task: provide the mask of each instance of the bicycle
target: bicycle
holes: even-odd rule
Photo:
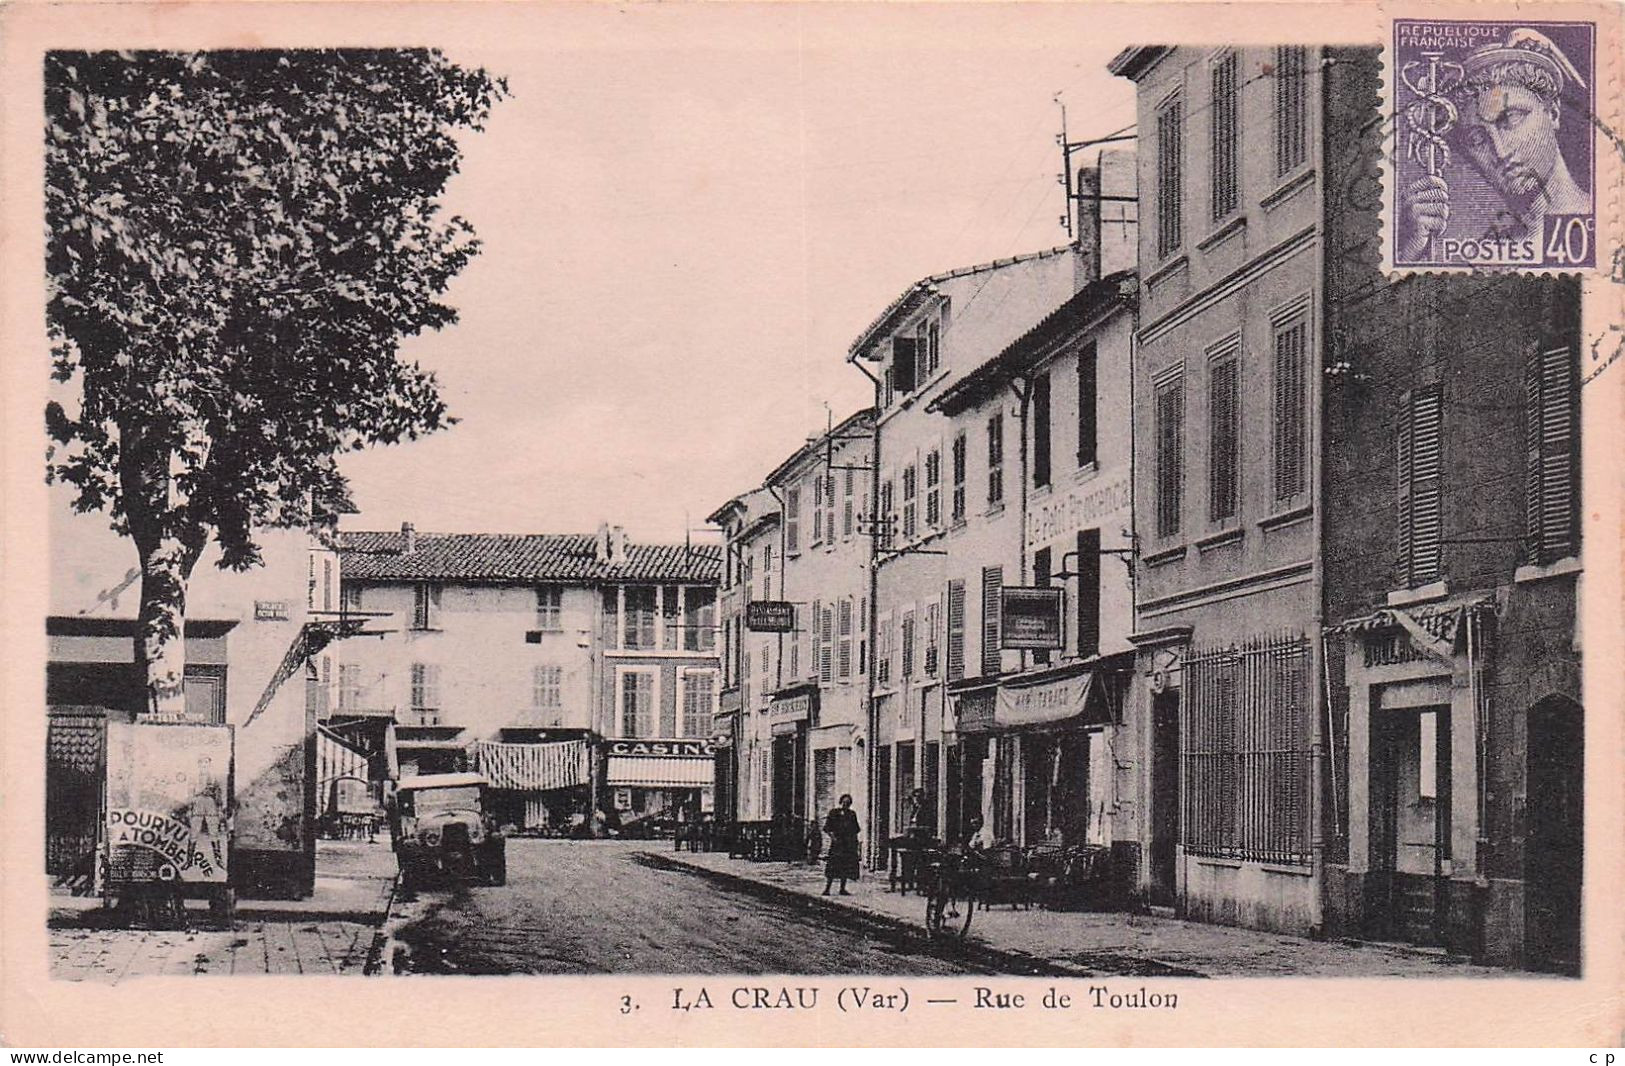
[[[956,852],[942,851],[923,857],[926,904],[925,924],[929,935],[938,938],[952,937],[961,941],[966,937],[980,897],[981,874],[965,855]]]

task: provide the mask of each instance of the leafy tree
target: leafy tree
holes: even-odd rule
[[[200,52],[52,52],[45,65],[48,320],[59,399],[47,405],[48,477],[74,486],[76,510],[103,512],[136,546],[142,577],[136,659],[146,665],[149,710],[180,710],[186,583],[211,537],[220,545],[222,568],[247,569],[261,561],[255,530],[270,527],[321,527],[349,497],[335,459],[343,451],[415,437],[451,424],[433,375],[398,357],[402,338],[454,323],[457,313],[437,299],[479,248],[469,223],[440,213],[439,196],[460,165],[459,130],[479,130],[507,84],[428,50],[265,50]]]

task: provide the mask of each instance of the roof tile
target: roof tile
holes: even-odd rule
[[[599,561],[594,549],[594,537],[587,534],[452,534],[416,533],[416,551],[406,555],[404,535],[398,532],[351,531],[339,535],[343,578],[361,581],[462,581],[474,583],[517,583],[566,581],[592,584],[659,581],[714,583],[719,580],[721,549],[716,545],[627,544],[625,562],[614,566]]]

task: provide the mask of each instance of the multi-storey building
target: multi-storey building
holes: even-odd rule
[[[841,794],[850,794],[861,811],[867,795],[861,739],[866,721],[868,661],[868,577],[872,549],[868,521],[873,475],[871,460],[874,411],[867,409],[854,413],[795,452],[764,479],[783,512],[776,551],[781,564],[774,596],[793,605],[794,630],[773,638],[773,677],[761,676],[771,695],[764,712],[771,751],[773,813],[817,820],[831,812]]]
[[[907,289],[852,343],[848,358],[876,380],[876,526],[879,536],[874,575],[872,697],[870,711],[870,803],[867,835],[876,861],[884,856],[884,842],[914,824],[934,833],[950,828],[950,792],[961,793],[959,755],[948,751],[955,735],[946,697],[947,643],[964,637],[949,617],[959,617],[969,588],[996,605],[1000,583],[1026,584],[1021,539],[1023,488],[1020,456],[1023,401],[1002,394],[974,419],[951,420],[932,408],[936,400],[1066,301],[1089,281],[1093,260],[1075,245],[929,276]],[[995,674],[1017,662],[1017,653],[1002,651],[996,630],[989,637],[983,673]],[[971,557],[983,568],[970,586],[955,568]],[[986,490],[973,497],[970,486],[974,465]]]
[[[952,575],[947,588],[947,675],[957,743],[949,751],[950,776],[959,779],[957,810],[949,810],[948,836],[979,818],[996,839],[1017,844],[1108,845],[1135,841],[1137,738],[1123,713],[1132,665],[1132,548],[1130,499],[1129,369],[1134,303],[1133,273],[1119,271],[1086,286],[994,358],[952,384],[931,405],[955,421],[954,467],[958,476],[971,429],[1006,417],[1007,395],[1017,397],[1012,428],[1018,454],[1009,467],[1015,526],[980,508],[967,515],[956,484],[954,506],[960,515],[948,538]],[[1041,613],[1014,618],[999,603],[1019,583],[1034,591],[1017,594]],[[967,612],[973,637],[966,651]],[[1034,621],[1047,631],[1027,632]],[[969,605],[969,588],[981,595]]]
[[[722,687],[714,733],[718,741],[715,807],[718,819],[741,820],[747,798],[741,787],[743,767],[748,763],[744,731],[750,722],[742,713],[744,699],[739,677],[742,667],[743,648],[740,641],[744,632],[748,590],[741,578],[745,557],[770,524],[777,521],[776,501],[762,488],[736,496],[706,518],[708,522],[721,530],[724,541],[718,621]]]
[[[1382,72],[1376,49],[1328,49],[1326,71],[1327,167],[1349,179],[1327,190],[1325,587],[1331,703],[1327,923],[1336,932],[1437,944],[1496,963],[1579,970],[1584,731],[1576,608],[1581,571],[1580,445],[1582,320],[1578,280],[1508,275],[1388,279],[1376,269],[1377,210],[1365,196],[1384,155],[1374,116]]]
[[[490,776],[510,821],[523,827],[558,821],[594,805],[623,819],[695,817],[712,805],[714,778],[713,720],[721,687],[715,633],[720,552],[713,546],[628,544],[618,527],[590,535],[420,534],[407,523],[399,533],[353,532],[343,534],[344,607],[370,617],[388,614],[394,631],[378,643],[346,646],[337,665],[336,712],[380,709],[394,721],[394,758],[402,775],[471,765]]]
[[[1140,324],[1133,372],[1138,675],[1148,680],[1132,693],[1148,730],[1144,885],[1153,901],[1174,902],[1190,917],[1303,933],[1321,926],[1315,753],[1324,749],[1318,677],[1320,481],[1321,203],[1325,172],[1320,146],[1320,53],[1305,47],[1130,47],[1109,68],[1136,83],[1140,137]]]
[[[730,805],[718,805],[719,817],[742,821],[763,820],[771,815],[771,734],[761,720],[771,696],[778,641],[773,634],[751,631],[746,622],[751,602],[769,599],[774,587],[773,566],[781,546],[779,504],[767,490],[758,488],[733,499],[708,517],[709,522],[722,528],[724,538],[721,696],[719,707],[732,755],[723,757],[732,784]]]

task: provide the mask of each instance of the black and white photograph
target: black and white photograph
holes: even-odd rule
[[[10,186],[8,272],[36,298],[7,352],[6,468],[38,520],[6,516],[9,580],[38,586],[5,613],[43,662],[19,661],[8,802],[40,807],[6,865],[44,904],[24,922],[41,932],[43,995],[118,997],[167,977],[231,996],[243,975],[418,998],[432,989],[578,989],[599,1042],[624,1027],[904,1010],[930,1026],[993,1025],[990,1009],[1067,1004],[1152,1026],[1220,1006],[1238,979],[1277,978],[1302,999],[1355,978],[1395,1000],[1445,982],[1462,999],[1585,996],[1619,975],[1618,855],[1620,262],[1617,14],[1576,5],[1431,26],[1425,3],[1215,24],[1233,5],[840,4],[458,5],[438,22],[420,4],[351,9],[345,31],[234,32],[57,34],[26,55],[31,102],[7,102],[6,140],[38,152],[31,185]],[[1394,234],[1494,242],[1494,263],[1396,269]],[[1470,167],[1523,197],[1479,235],[1451,197]],[[1596,197],[1576,216],[1544,179],[1556,129]]]

